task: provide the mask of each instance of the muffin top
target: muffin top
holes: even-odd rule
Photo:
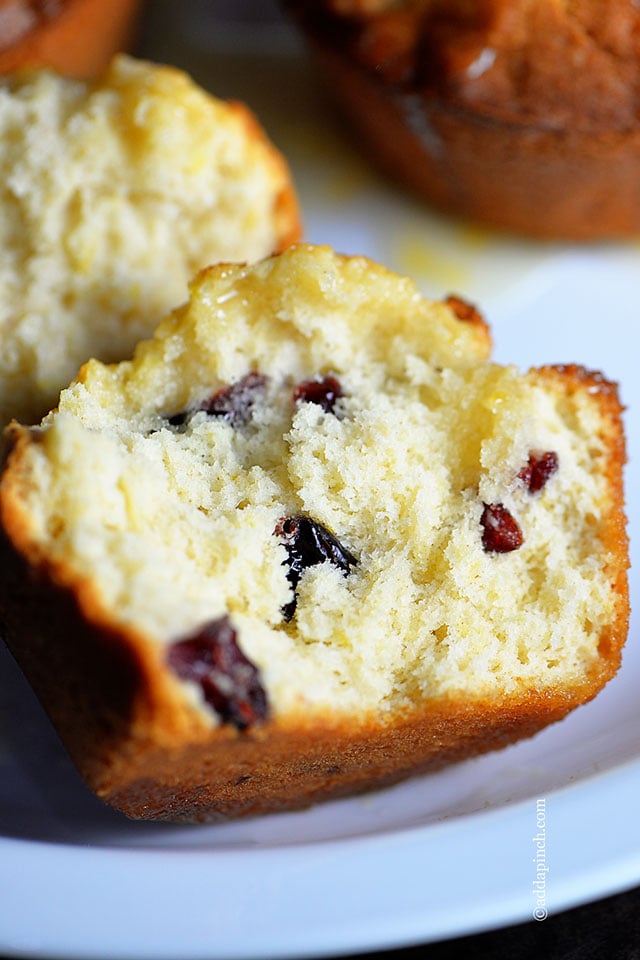
[[[291,6],[320,29],[332,31],[336,42],[346,45],[354,59],[388,83],[427,95],[435,93],[455,107],[501,122],[590,131],[632,129],[637,125],[640,49],[640,7],[626,0],[447,0],[328,0],[320,5],[292,0]]]

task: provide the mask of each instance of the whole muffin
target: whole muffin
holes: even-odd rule
[[[624,442],[616,386],[578,367],[550,367],[524,372],[489,361],[489,334],[479,315],[456,298],[445,304],[424,300],[411,282],[362,257],[340,257],[327,248],[296,246],[256,265],[214,265],[195,278],[189,302],[169,316],[129,361],[110,366],[91,360],[39,428],[12,427],[12,449],[0,483],[0,611],[6,638],[89,785],[103,799],[134,818],[205,820],[293,808],[393,782],[527,737],[596,695],[618,668],[628,626],[627,549],[622,489]]]
[[[165,313],[187,297],[189,278],[199,269],[215,261],[260,259],[299,237],[300,223],[296,195],[286,163],[246,106],[217,99],[196,85],[184,72],[119,55],[95,82],[74,80],[44,69],[0,79],[0,332],[4,346],[0,358],[0,426],[13,418],[35,423],[56,403],[59,392],[90,357],[112,360],[128,357],[138,339],[149,334]]]
[[[640,232],[640,120],[637,107],[640,88],[640,6],[625,0],[369,0],[287,0],[286,5],[303,29],[341,104],[373,153],[391,175],[430,202],[464,217],[530,235],[581,240],[624,237]]]

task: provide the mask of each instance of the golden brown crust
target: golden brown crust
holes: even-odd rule
[[[28,3],[18,0],[10,0],[0,6],[0,14],[8,20],[7,33],[11,31],[13,42],[9,45],[0,44],[0,73],[10,73],[22,68],[49,67],[69,76],[91,77],[103,70],[116,52],[128,49],[132,41],[141,5],[140,0],[64,0],[55,6],[53,16],[38,10],[41,5]]]
[[[485,321],[482,315],[475,306],[463,298],[456,294],[449,294],[444,301],[458,319],[476,325],[480,325],[488,329]]]
[[[308,37],[320,65],[352,123],[387,172],[428,201],[465,217],[533,235],[583,240],[630,235],[640,231],[640,135],[637,113],[639,83],[640,11],[631,4],[605,4],[603,0],[548,0],[544,2],[489,0],[469,4],[468,0],[383,3],[375,7],[293,0],[289,5]]]
[[[483,315],[476,306],[457,294],[451,293],[442,301],[451,311],[457,319],[472,326],[478,338],[478,344],[484,355],[488,360],[492,347],[492,337],[490,328]]]
[[[87,784],[104,800],[133,818],[201,821],[299,808],[317,801],[380,787],[511,743],[535,733],[593,697],[618,670],[628,625],[627,547],[621,478],[625,457],[620,404],[615,385],[578,366],[543,368],[533,374],[540,382],[566,396],[584,393],[596,402],[602,417],[602,436],[607,454],[609,501],[604,510],[602,538],[610,556],[609,573],[616,597],[614,615],[599,648],[599,659],[590,674],[562,689],[526,687],[510,697],[429,700],[414,712],[386,717],[376,714],[355,722],[345,718],[291,715],[241,733],[226,725],[212,730],[179,694],[178,684],[164,667],[162,650],[136,632],[112,625],[91,584],[74,577],[63,565],[53,566],[29,547],[28,520],[16,505],[15,486],[20,483],[20,450],[31,441],[29,432],[16,426],[11,433],[10,471],[0,484],[1,560],[0,603],[8,643],[40,698]]]

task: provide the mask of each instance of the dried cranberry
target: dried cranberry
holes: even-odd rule
[[[240,731],[268,717],[267,696],[261,684],[259,670],[245,655],[238,645],[236,631],[227,615],[207,624],[195,634],[173,644],[168,653],[168,663],[179,677],[199,684],[206,700],[214,709],[225,723],[231,723]]]
[[[267,383],[267,377],[252,370],[238,381],[213,393],[211,397],[203,402],[194,411],[185,411],[174,414],[167,418],[169,423],[174,426],[182,426],[195,412],[204,411],[208,416],[219,417],[224,419],[234,427],[241,427],[249,421],[253,407]]]
[[[518,478],[523,481],[529,492],[534,493],[542,489],[551,475],[557,471],[559,463],[558,456],[554,451],[548,451],[540,454],[533,452],[530,453],[528,463],[518,474]]]
[[[168,417],[167,418],[168,423],[173,426],[182,426],[187,420],[191,414],[185,411],[180,412],[175,414]]]
[[[222,417],[234,426],[242,425],[250,419],[252,408],[266,385],[268,379],[263,375],[253,371],[235,383],[214,393],[210,399],[201,405],[200,409],[205,411],[208,415]]]
[[[485,552],[507,553],[518,549],[524,541],[523,535],[517,522],[509,511],[500,503],[495,504],[485,504],[480,523],[483,527],[482,542]]]
[[[321,379],[303,381],[294,389],[294,401],[309,402],[319,405],[326,412],[332,412],[336,402],[343,394],[340,382],[334,376],[326,376]]]
[[[339,542],[337,538],[318,522],[307,516],[300,515],[281,519],[277,524],[274,533],[283,540],[287,550],[289,571],[287,577],[294,591],[294,598],[283,609],[283,614],[286,620],[290,620],[295,612],[297,601],[295,591],[304,570],[328,560],[347,576],[351,571],[351,567],[357,564],[357,558]]]

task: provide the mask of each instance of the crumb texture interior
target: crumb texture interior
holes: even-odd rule
[[[340,258],[327,248],[301,245],[257,265],[210,268],[194,281],[190,302],[167,318],[152,339],[139,345],[132,360],[115,365],[90,362],[27,447],[20,493],[34,547],[62,565],[69,580],[92,580],[110,617],[167,647],[211,621],[228,614],[244,652],[258,668],[275,715],[298,709],[351,713],[392,710],[434,697],[505,695],[533,685],[538,689],[577,682],[597,659],[599,640],[613,618],[614,598],[600,534],[607,510],[606,437],[599,406],[588,390],[566,392],[560,378],[496,365],[487,360],[487,340],[475,324],[459,321],[444,305],[423,300],[412,284],[361,258]],[[357,561],[346,573],[328,560],[305,569],[296,586],[296,612],[287,620],[282,611],[292,599],[285,544],[276,532],[281,519],[300,515],[322,524]],[[482,518],[485,504],[501,504],[518,523],[523,543],[505,554],[484,549]],[[235,416],[212,415],[202,408],[212,396],[259,373]],[[295,393],[301,383],[331,375],[342,391],[330,410]],[[559,466],[534,493],[521,477],[531,454],[553,451]]]
[[[254,260],[278,250],[286,227],[278,204],[289,180],[285,164],[244,108],[220,101],[201,90],[179,71],[119,56],[100,80],[91,85],[43,71],[2,80],[0,90],[0,325],[4,343],[0,364],[0,421],[37,422],[57,401],[59,390],[70,382],[83,362],[94,355],[109,362],[130,356],[136,341],[150,333],[165,314],[186,298],[189,278],[200,268],[221,260]]]

